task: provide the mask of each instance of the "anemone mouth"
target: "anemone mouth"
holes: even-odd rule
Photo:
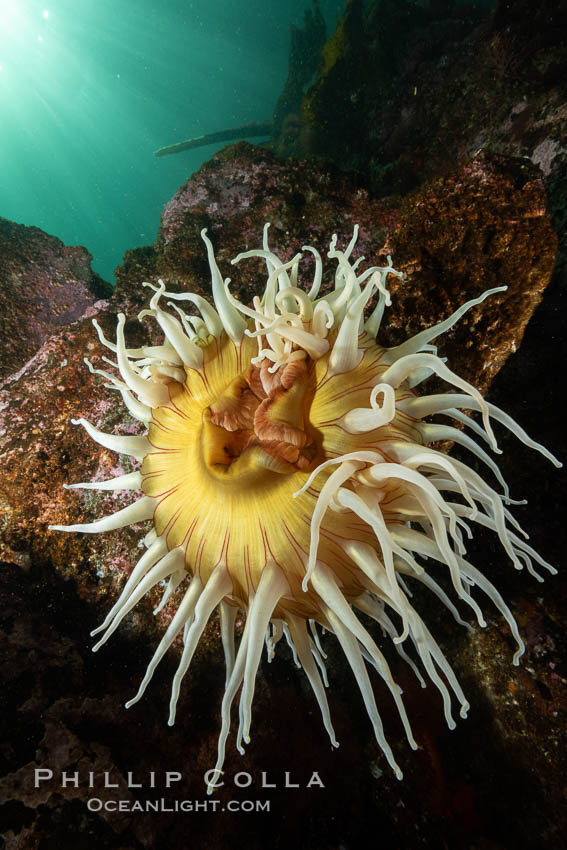
[[[270,361],[265,359],[256,365],[251,364],[245,372],[232,379],[203,411],[200,436],[203,461],[212,474],[231,479],[238,488],[261,483],[263,477],[274,480],[274,475],[289,475],[301,470],[312,469],[315,460],[323,460],[320,441],[310,422],[310,407],[315,394],[313,378],[313,364],[308,356],[281,367],[270,373]]]
[[[534,563],[555,572],[525,541],[526,536],[510,512],[509,491],[493,458],[463,430],[424,420],[435,414],[466,426],[498,453],[491,421],[499,422],[557,466],[561,464],[502,411],[487,402],[437,356],[434,340],[500,287],[464,304],[444,322],[388,350],[374,341],[390,298],[385,285],[388,275],[400,275],[390,264],[360,272],[350,260],[358,230],[344,252],[332,240],[328,256],[337,261],[334,292],[319,297],[323,262],[314,247],[315,277],[308,293],[297,285],[300,254],[285,264],[269,248],[266,225],[262,249],[237,256],[233,263],[254,255],[266,259],[266,291],[249,306],[236,301],[221,276],[205,230],[215,308],[194,293],[167,293],[163,281],[153,288],[148,311],[164,331],[164,345],[141,349],[126,349],[123,316],[119,315],[116,344],[109,342],[95,323],[101,342],[116,354],[116,374],[88,367],[119,392],[129,412],[148,426],[147,437],[105,435],[84,420],[77,420],[102,446],[140,458],[141,471],[106,482],[71,487],[143,490],[143,498],[117,513],[87,524],[52,527],[64,531],[99,532],[151,518],[154,527],[144,540],[147,548],[101,627],[97,650],[147,591],[167,581],[159,611],[183,582],[190,580],[131,705],[142,697],[165,651],[182,635],[183,648],[171,695],[169,723],[174,723],[181,684],[211,613],[218,606],[227,671],[216,770],[222,769],[233,698],[241,687],[237,748],[249,742],[254,681],[265,641],[269,660],[284,635],[313,689],[331,742],[338,747],[326,697],[327,676],[317,623],[336,636],[352,668],[379,745],[398,778],[402,775],[385,736],[367,670],[367,663],[383,678],[398,709],[410,747],[416,747],[399,689],[381,649],[355,614],[360,611],[375,621],[425,687],[418,663],[440,692],[447,724],[453,728],[452,699],[456,699],[464,718],[469,705],[450,665],[412,603],[411,584],[420,583],[437,596],[457,621],[468,627],[448,593],[471,610],[482,628],[486,623],[474,589],[484,592],[507,622],[517,646],[513,661],[517,664],[524,648],[512,613],[492,583],[466,559],[466,542],[475,524],[492,530],[516,568],[526,567],[540,581]],[[463,445],[483,463],[502,488],[500,493],[467,464],[440,453],[431,444],[448,439]],[[419,396],[414,389],[434,372],[458,391]],[[238,650],[233,633],[238,609],[248,614]],[[185,301],[197,307],[200,315],[187,315],[178,304]],[[367,318],[364,311],[375,292],[378,304]],[[161,298],[167,297],[173,313],[162,309]],[[465,413],[478,411],[481,423]]]

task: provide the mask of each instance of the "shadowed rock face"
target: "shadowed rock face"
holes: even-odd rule
[[[182,846],[189,833],[198,846],[225,847],[235,836],[249,847],[285,847],[301,829],[300,847],[361,846],[367,832],[396,847],[453,846],[530,847],[529,834],[553,847],[561,784],[559,719],[550,723],[549,711],[565,712],[565,684],[560,639],[563,614],[551,581],[541,589],[482,546],[489,574],[508,599],[521,592],[514,605],[529,651],[519,672],[511,667],[511,639],[494,627],[471,637],[444,618],[438,624],[442,644],[473,705],[469,719],[448,735],[437,696],[421,689],[390,656],[393,672],[402,685],[420,751],[414,755],[402,740],[401,727],[378,682],[375,692],[406,780],[398,784],[380,759],[358,694],[350,694],[351,680],[330,636],[331,705],[341,749],[331,752],[312,699],[285,648],[260,675],[256,687],[252,743],[244,759],[229,747],[225,787],[218,800],[271,799],[272,815],[199,814],[87,813],[86,799],[203,799],[202,774],[214,764],[223,676],[218,621],[213,619],[199,648],[180,703],[179,720],[172,730],[165,725],[173,659],[165,664],[143,701],[126,713],[121,705],[133,695],[173,605],[154,618],[150,613],[157,596],[140,604],[108,646],[92,657],[87,634],[113,600],[138,557],[143,527],[101,535],[59,535],[45,531],[49,523],[86,521],[121,508],[131,499],[123,494],[68,493],[60,488],[63,482],[107,478],[132,469],[131,462],[97,446],[68,419],[83,416],[104,432],[137,433],[138,426],[81,361],[86,354],[97,368],[104,353],[88,317],[57,331],[3,388],[0,426],[2,535],[5,657],[5,752],[4,812],[8,848],[159,848]],[[375,201],[354,180],[317,161],[283,163],[268,153],[242,143],[216,154],[167,204],[156,244],[127,254],[112,297],[94,308],[107,337],[113,338],[117,312],[127,313],[127,345],[159,341],[152,324],[133,320],[148,298],[139,282],[163,277],[169,288],[211,292],[200,228],[208,226],[222,274],[231,275],[240,300],[249,301],[265,277],[260,260],[233,267],[228,261],[240,251],[260,246],[263,223],[271,220],[270,244],[286,260],[307,243],[325,253],[332,232],[346,246],[355,222],[361,226],[357,250],[370,264],[383,264],[387,252],[406,277],[395,285],[382,339],[390,345],[448,316],[458,305],[493,286],[507,284],[509,290],[484,302],[445,338],[441,352],[454,370],[485,390],[519,341],[551,274],[556,241],[546,215],[543,190],[536,171],[503,158],[476,158],[401,200]],[[539,458],[503,438],[513,495],[534,500],[535,546],[555,564],[560,560],[560,543],[545,536],[552,470],[542,472]],[[538,397],[551,409],[553,395],[543,396],[540,384],[553,368],[551,352],[534,368],[546,337],[543,330],[502,387],[514,386],[520,409],[510,410],[537,438],[557,449],[551,416],[540,422]],[[96,773],[96,793],[84,787],[33,786],[34,767]],[[231,779],[240,769],[253,775],[252,789],[235,789]],[[166,769],[184,774],[175,792],[163,790]],[[144,789],[128,788],[128,771],[143,773]],[[326,789],[303,788],[314,770],[320,773]],[[107,769],[120,787],[112,792],[100,785]],[[159,772],[158,793],[146,786],[151,770]],[[267,771],[277,789],[261,789],[261,771]],[[521,799],[528,833],[512,811]],[[284,789],[286,770],[302,789]],[[432,602],[429,618],[440,615]],[[513,491],[518,474],[524,486]],[[522,523],[532,531],[529,514]]]
[[[341,167],[364,174],[366,183],[376,195],[404,191],[454,167],[455,163],[480,150],[530,159],[541,166],[546,176],[564,172],[567,153],[567,104],[564,82],[567,66],[564,32],[567,26],[567,5],[564,0],[543,0],[536,5],[527,0],[507,0],[492,11],[478,3],[413,3],[402,0],[348,0],[345,14],[323,49],[324,60],[289,128],[283,123],[279,137],[273,140],[274,149],[300,156],[310,153],[331,159]]]
[[[58,238],[49,235],[37,228],[21,225],[0,218],[0,336],[2,343],[0,350],[0,376],[5,377],[24,365],[54,331],[80,318],[97,300],[109,296],[113,289],[93,272],[90,265],[92,258],[86,249],[80,246],[65,246]]]

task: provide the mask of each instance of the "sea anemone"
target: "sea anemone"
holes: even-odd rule
[[[167,292],[164,282],[143,284],[154,291],[148,306],[138,316],[155,318],[164,334],[162,346],[126,349],[123,314],[119,314],[115,344],[108,341],[94,320],[101,343],[116,354],[116,362],[108,360],[121,376],[87,365],[121,395],[128,412],[147,427],[147,436],[106,435],[83,419],[76,420],[102,447],[140,459],[141,470],[106,481],[69,485],[74,488],[144,491],[142,497],[121,511],[86,524],[51,527],[58,531],[100,533],[150,519],[154,525],[144,539],[146,550],[98,632],[105,633],[93,649],[98,650],[147,591],[167,582],[159,611],[183,582],[188,583],[130,707],[142,697],[162,656],[182,632],[183,650],[172,688],[169,723],[174,724],[181,684],[212,612],[218,607],[226,670],[216,771],[222,770],[233,699],[241,686],[237,748],[249,742],[255,679],[265,641],[269,660],[283,635],[310,682],[332,744],[338,747],[326,696],[327,676],[319,628],[335,634],[354,674],[381,749],[399,779],[403,776],[385,736],[366,665],[375,668],[393,696],[411,748],[417,748],[401,695],[380,645],[355,614],[358,610],[376,622],[425,687],[419,664],[441,693],[446,721],[453,728],[452,697],[465,718],[469,705],[445,655],[412,604],[411,584],[420,583],[439,599],[458,622],[469,627],[449,597],[450,590],[472,610],[480,627],[487,625],[473,589],[484,592],[507,622],[517,645],[514,665],[525,650],[513,615],[494,585],[466,559],[465,541],[475,523],[495,533],[516,569],[526,568],[540,581],[532,562],[555,572],[525,541],[526,536],[509,511],[510,493],[494,460],[466,433],[469,428],[499,454],[491,420],[511,430],[521,441],[560,467],[560,463],[507,415],[456,374],[438,357],[434,341],[468,311],[505,286],[490,290],[460,307],[452,316],[395,347],[385,349],[375,342],[389,298],[387,276],[402,276],[391,264],[362,271],[351,260],[358,229],[344,252],[333,237],[327,257],[337,262],[333,291],[320,297],[323,263],[315,247],[303,247],[314,257],[314,279],[308,292],[298,285],[300,254],[283,263],[269,247],[266,224],[262,249],[241,253],[232,262],[260,256],[268,266],[265,292],[248,306],[235,298],[222,278],[206,230],[201,234],[207,248],[215,308],[198,294]],[[489,468],[502,492],[495,490],[476,470],[430,446],[441,441],[455,441]],[[434,373],[457,390],[420,396],[413,389]],[[237,651],[234,622],[241,611],[247,614]],[[448,418],[464,428],[426,420],[434,414]],[[198,308],[200,316],[185,314],[182,303]],[[375,295],[375,307],[366,319],[366,307]],[[463,411],[479,412],[479,422]]]

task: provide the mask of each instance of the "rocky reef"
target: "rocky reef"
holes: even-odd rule
[[[21,225],[0,218],[0,337],[2,341],[0,348],[0,377],[6,377],[25,364],[55,330],[79,319],[99,299],[109,296],[113,288],[93,272],[90,265],[92,258],[86,249],[80,246],[65,246],[57,237],[46,234],[38,228]]]

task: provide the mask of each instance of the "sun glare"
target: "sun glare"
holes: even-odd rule
[[[30,59],[27,50],[31,50],[34,43],[42,43],[46,32],[45,28],[49,17],[49,11],[38,8],[32,3],[23,3],[16,0],[0,0],[0,57],[2,61],[3,70],[9,68],[17,72],[19,67]]]

